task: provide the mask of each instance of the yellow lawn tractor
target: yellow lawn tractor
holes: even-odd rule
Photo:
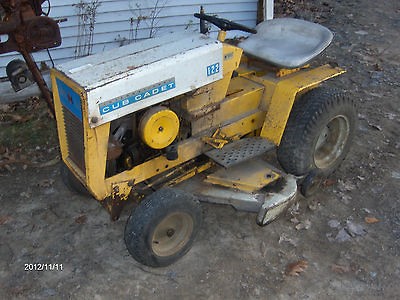
[[[124,238],[129,252],[138,262],[155,267],[170,265],[190,249],[199,230],[202,215],[199,201],[228,204],[237,209],[256,213],[256,223],[266,225],[278,217],[295,199],[298,189],[306,196],[315,189],[319,180],[333,172],[345,157],[353,138],[357,116],[353,101],[343,93],[320,86],[324,81],[344,73],[343,69],[329,64],[313,68],[307,64],[329,45],[334,35],[326,28],[307,21],[283,18],[263,22],[253,29],[228,20],[201,13],[194,16],[220,28],[217,40],[200,33],[186,33],[164,36],[134,43],[111,51],[82,58],[58,66],[51,73],[59,138],[63,162],[62,175],[67,186],[80,193],[89,193],[109,211],[113,220],[117,220],[123,207],[129,198],[137,203],[126,223]],[[224,41],[228,30],[239,30],[253,34],[237,45]]]

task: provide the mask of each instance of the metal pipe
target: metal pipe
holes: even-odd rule
[[[37,83],[39,88],[42,93],[42,95],[47,103],[48,106],[54,117],[55,117],[55,113],[53,101],[51,93],[44,79],[33,58],[31,54],[28,52],[22,47],[20,47],[20,52],[24,58],[25,61],[34,78]]]

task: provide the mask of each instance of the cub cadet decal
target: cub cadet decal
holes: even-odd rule
[[[129,105],[146,99],[173,89],[176,87],[175,82],[175,78],[171,78],[169,79],[133,92],[123,96],[118,97],[104,103],[99,106],[100,114],[103,115],[119,109],[125,107]]]

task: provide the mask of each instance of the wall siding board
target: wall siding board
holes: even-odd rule
[[[175,31],[189,30],[198,31],[199,25],[199,20],[193,17],[193,13],[198,12],[200,5],[204,6],[206,13],[213,14],[241,23],[247,26],[254,27],[256,23],[257,11],[257,0],[203,0],[199,1],[193,0],[158,0],[161,4],[165,3],[159,13],[156,26],[156,36],[170,34]],[[142,21],[136,35],[134,31],[136,23],[131,26],[130,21],[132,17],[136,20],[139,15],[149,14],[156,0],[144,0],[140,1],[124,0],[102,0],[97,12],[94,33],[93,53],[99,52],[117,47],[128,42],[130,37],[135,36],[137,40],[148,38],[150,30],[149,21]],[[79,21],[77,4],[81,0],[69,0],[61,1],[53,0],[50,16],[54,18],[69,18],[66,22],[60,23],[61,33],[63,40],[61,47],[49,50],[56,64],[74,59],[78,36],[78,25]],[[22,57],[16,52],[0,55],[0,77],[5,77],[5,67],[10,60]],[[50,66],[48,54],[45,50],[32,54],[38,63],[44,61]],[[231,31],[228,36],[230,37],[244,35],[244,33],[237,31]],[[135,9],[135,2],[140,3],[140,10]],[[213,32],[215,36],[216,29],[214,26]]]

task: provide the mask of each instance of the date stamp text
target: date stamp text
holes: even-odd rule
[[[63,264],[57,263],[25,263],[24,266],[24,270],[27,271],[63,271]]]

